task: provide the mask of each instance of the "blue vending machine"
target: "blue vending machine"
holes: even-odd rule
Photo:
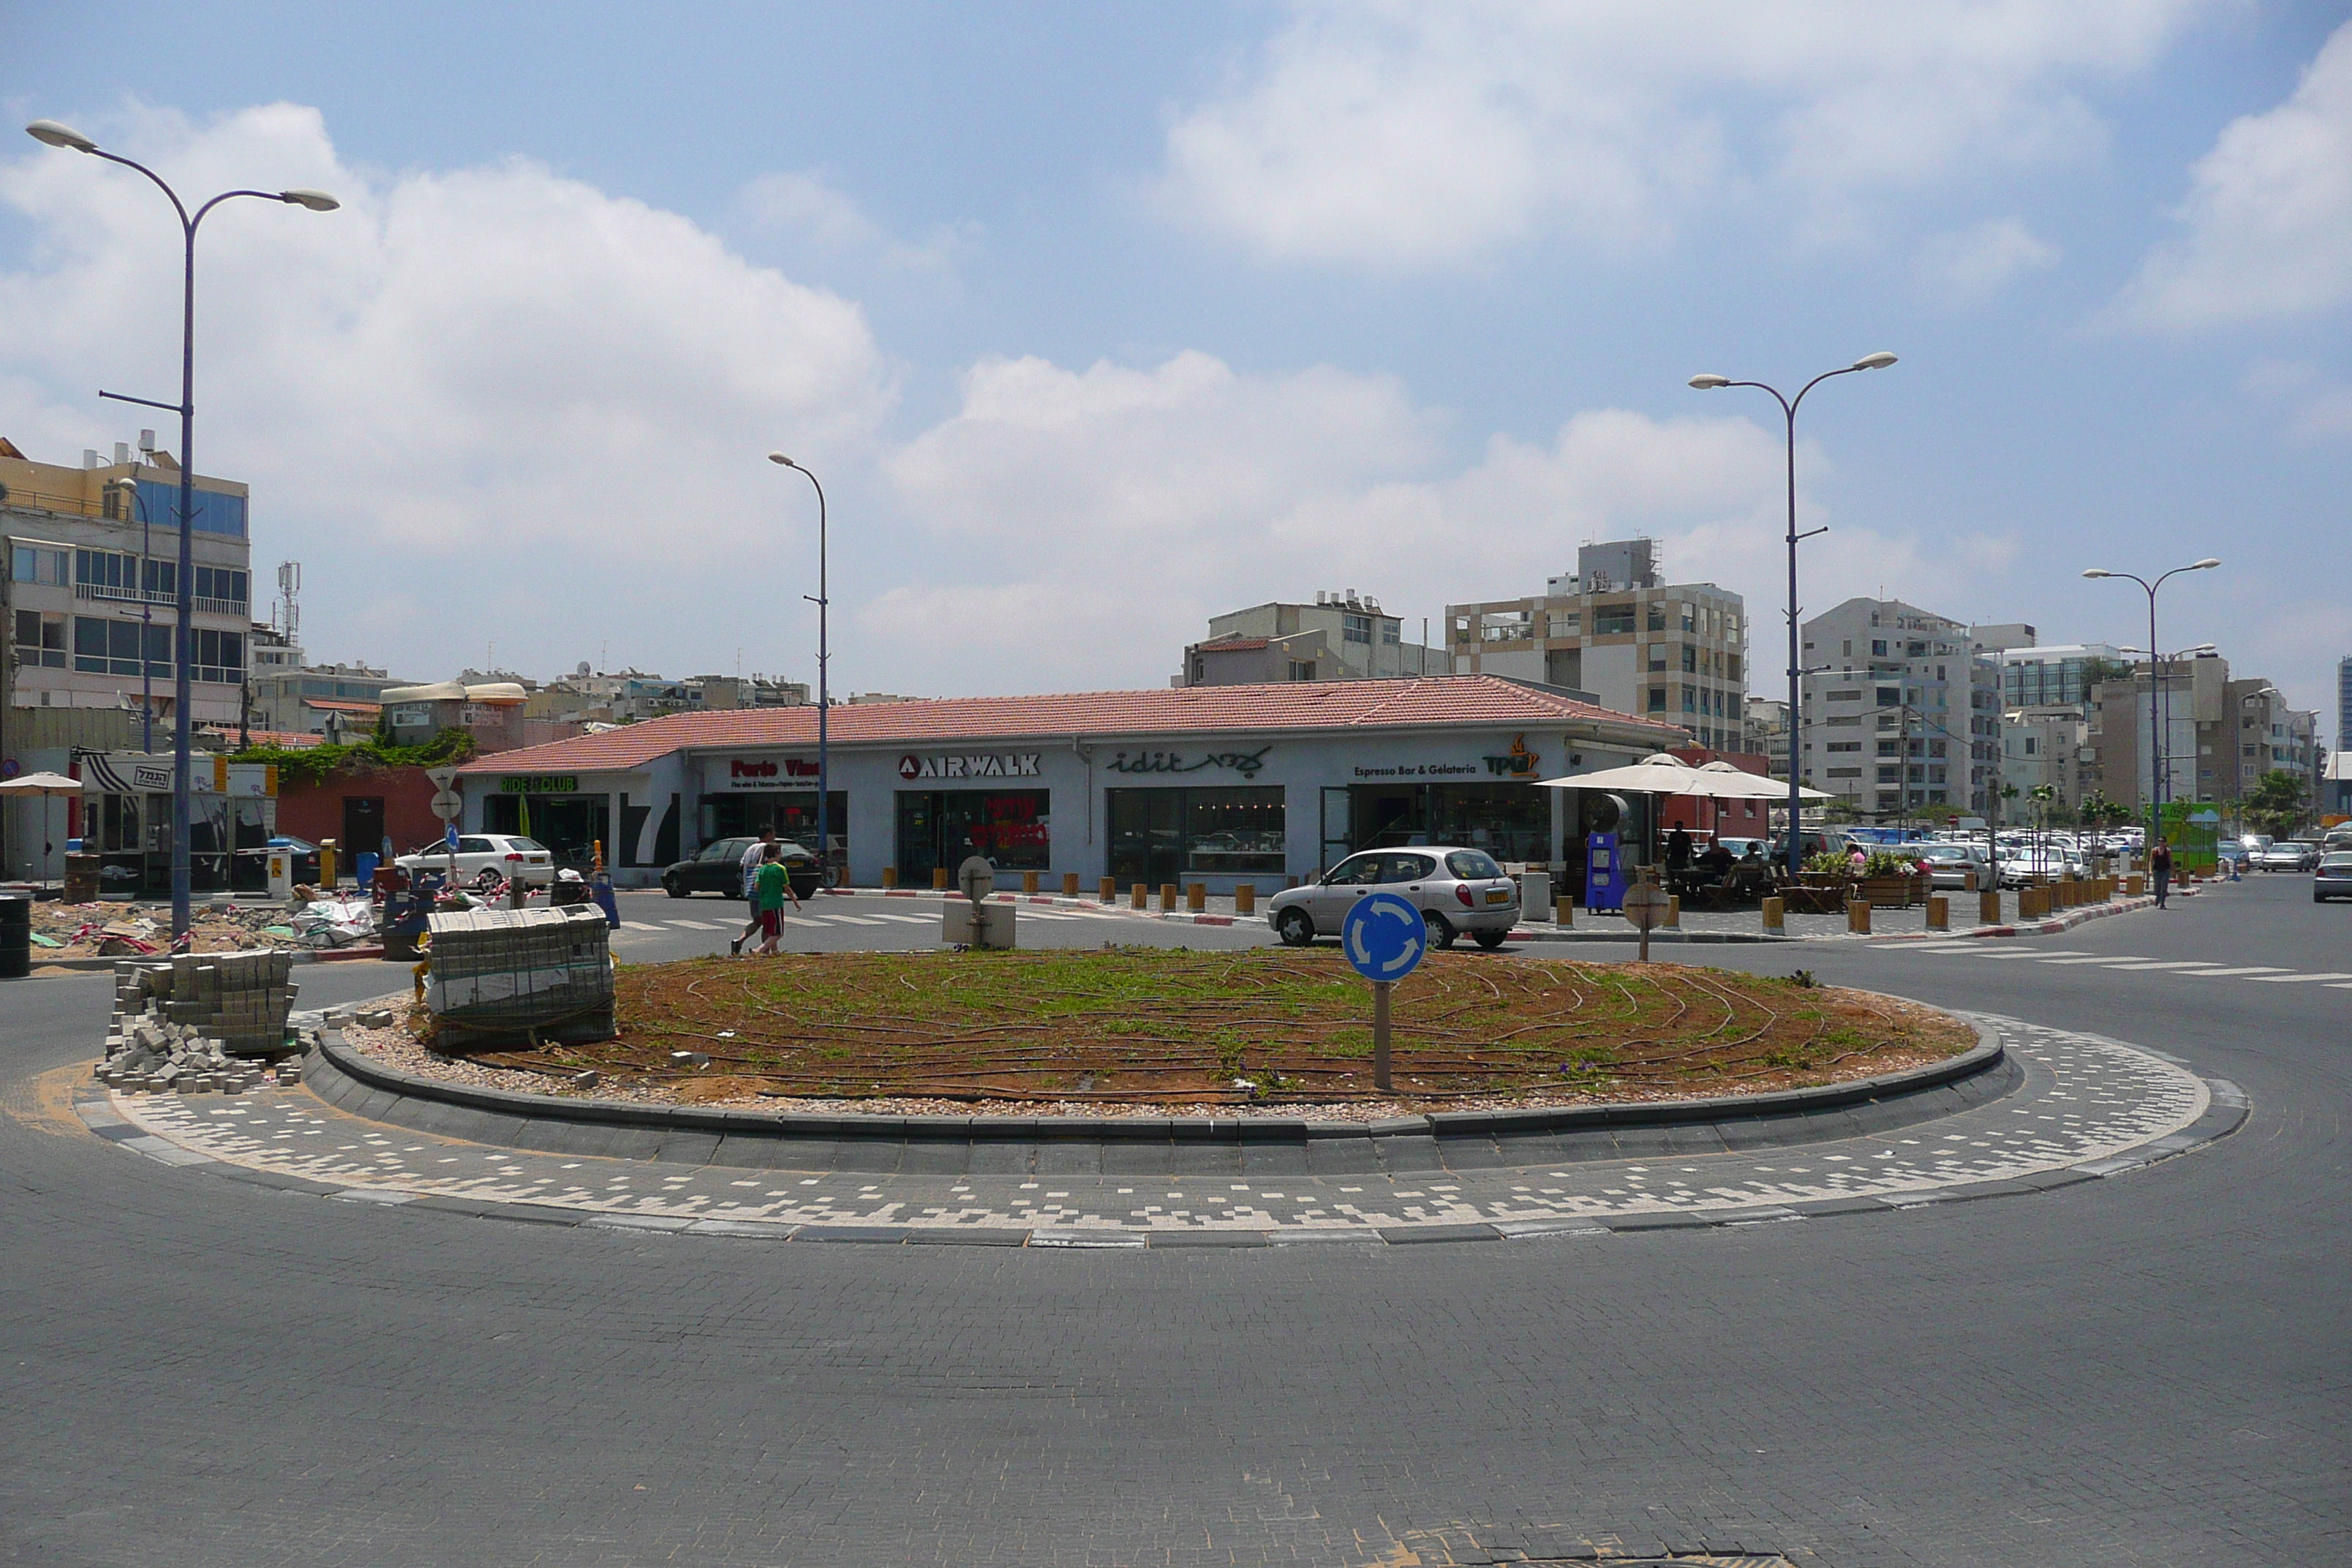
[[[1619,854],[1619,836],[1613,833],[1595,833],[1587,836],[1587,879],[1585,906],[1595,912],[1616,912],[1622,910],[1627,883],[1625,868]]]

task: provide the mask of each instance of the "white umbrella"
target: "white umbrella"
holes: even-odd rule
[[[26,774],[0,783],[0,795],[38,795],[43,797],[80,795],[88,786],[84,782],[56,773],[44,772]],[[46,837],[47,825],[45,807],[44,835],[45,838],[43,859],[46,863],[48,846]]]
[[[1727,799],[1786,800],[1790,791],[1787,783],[1749,773],[1717,760],[1695,770],[1699,776],[1693,787],[1682,793]],[[1800,785],[1798,793],[1801,798],[1819,800],[1831,798],[1830,793]]]
[[[1693,784],[1701,772],[1662,752],[1645,758],[1639,763],[1593,773],[1538,781],[1539,787],[1590,789],[1674,795],[1694,793]]]

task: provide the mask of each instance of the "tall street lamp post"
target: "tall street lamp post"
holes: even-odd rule
[[[1691,377],[1688,385],[1701,391],[1744,385],[1768,391],[1783,408],[1787,433],[1787,536],[1789,590],[1789,732],[1790,736],[1788,858],[1792,879],[1801,874],[1802,866],[1801,819],[1802,786],[1797,737],[1801,731],[1801,679],[1798,586],[1798,543],[1826,528],[1800,534],[1797,530],[1797,497],[1794,462],[1795,424],[1798,406],[1813,387],[1834,376],[1890,366],[1898,362],[1895,353],[1882,351],[1865,356],[1848,366],[1824,373],[1807,383],[1792,399],[1764,382],[1735,381],[1718,374],[1704,374]]]
[[[814,474],[781,451],[769,453],[770,461],[803,473],[815,489],[820,506],[819,552],[820,577],[819,595],[803,596],[818,605],[820,620],[818,703],[819,795],[817,817],[820,886],[832,886],[833,866],[829,831],[829,758],[828,739],[829,679],[827,554],[827,528],[825,495]]]
[[[151,517],[135,479],[127,477],[112,482],[135,509],[142,528],[141,582],[141,665],[142,676],[142,752],[152,753],[152,661],[150,640],[152,623],[152,596],[144,580],[151,555]]]
[[[91,139],[57,121],[38,119],[26,127],[27,133],[47,146],[90,154],[141,173],[164,192],[176,211],[184,229],[184,313],[182,397],[177,405],[101,392],[101,396],[178,413],[181,422],[178,566],[175,585],[177,624],[174,629],[174,749],[171,881],[174,942],[188,936],[191,924],[191,666],[194,655],[193,475],[193,351],[194,315],[194,271],[197,229],[204,218],[219,204],[236,197],[256,197],[327,213],[340,206],[336,197],[314,189],[233,190],[213,196],[191,214],[175,191],[152,170],[129,158],[105,151]]]
[[[2170,577],[2186,572],[2215,569],[2222,563],[2217,558],[2209,557],[2164,573],[2152,582],[2135,574],[2095,568],[2083,570],[2081,576],[2092,580],[2116,578],[2132,581],[2144,588],[2148,599],[2149,629],[2148,656],[2151,661],[2151,779],[2148,838],[2149,848],[2161,835],[2161,811],[2168,777],[2161,770],[2165,739],[2159,729],[2158,699],[2165,681],[2158,637],[2157,605],[2158,588]]]

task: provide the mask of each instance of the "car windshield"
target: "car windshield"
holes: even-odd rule
[[[2352,852],[2337,852],[2326,855],[2321,861],[2322,868],[2335,869],[2352,869]]]
[[[1484,851],[1473,849],[1453,851],[1446,858],[1447,868],[1456,878],[1466,880],[1497,879],[1504,875],[1500,866]]]

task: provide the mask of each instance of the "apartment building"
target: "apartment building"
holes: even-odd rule
[[[2210,654],[2135,667],[2129,679],[2111,679],[2097,687],[2100,759],[2108,796],[2145,809],[2161,774],[2162,800],[2219,802],[2241,799],[2270,771],[2287,771],[2319,785],[2326,759],[2320,743],[2318,711],[2296,710],[2264,678],[2233,679],[2226,658]]]
[[[88,449],[79,468],[32,460],[0,437],[0,550],[5,550],[6,612],[0,626],[9,643],[1,664],[10,708],[151,709],[159,725],[173,717],[178,576],[179,469],[171,454],[117,445],[110,463]],[[247,486],[199,474],[194,481],[190,717],[194,723],[236,724],[251,635]]]
[[[1741,595],[1706,583],[1667,584],[1651,540],[1638,539],[1582,546],[1575,573],[1548,579],[1544,594],[1526,598],[1449,605],[1445,616],[1454,672],[1482,673],[1541,683],[1584,695],[1602,708],[1681,725],[1704,747],[1736,752],[1747,746],[1748,622]]]
[[[2003,707],[2012,710],[2060,704],[2088,708],[2092,689],[2105,677],[2128,665],[2126,656],[2116,646],[2095,643],[2008,648],[1998,653]]]
[[[2074,811],[2095,790],[2100,773],[2092,740],[2093,725],[2083,706],[2058,702],[2008,710],[2002,716],[2000,783],[2016,787],[2018,796],[1996,806],[2002,824],[2029,824],[2034,821],[2032,790],[2047,785],[2053,803]]]
[[[257,667],[250,684],[249,724],[254,729],[286,733],[327,734],[332,731],[352,739],[375,727],[384,689],[408,683],[389,676],[387,669],[361,663],[300,664],[267,669],[259,666],[261,631],[257,629]]]
[[[1858,814],[1893,818],[1939,806],[1985,811],[2001,763],[1998,666],[1990,657],[1975,652],[1969,626],[1900,601],[1857,597],[1802,624],[1803,709],[1798,743],[1805,784],[1839,796]]]
[[[1182,669],[1169,682],[1173,687],[1415,678],[1448,672],[1444,654],[1402,637],[1401,618],[1385,614],[1377,599],[1348,590],[1318,592],[1315,604],[1272,602],[1211,617],[1208,638],[1184,648]]]

